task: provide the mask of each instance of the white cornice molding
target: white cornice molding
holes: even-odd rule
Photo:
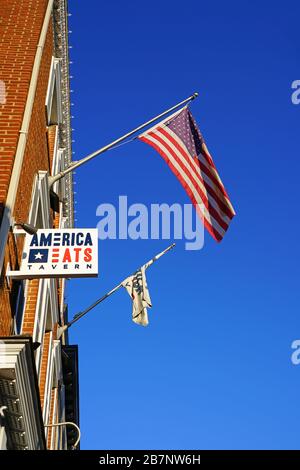
[[[7,428],[7,434],[14,449],[18,449],[41,450],[46,448],[45,438],[39,394],[32,347],[32,342],[30,338],[24,337],[2,337],[0,340],[0,393],[1,403],[8,407],[5,411],[5,416]]]

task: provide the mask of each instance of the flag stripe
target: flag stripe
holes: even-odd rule
[[[169,152],[162,145],[158,145],[158,142],[151,136],[147,135],[140,138],[146,143],[147,143],[160,153],[160,154],[166,161],[174,173],[180,181],[192,201],[193,204],[197,209],[198,214],[200,215],[207,229],[216,240],[220,241],[225,233],[225,230],[221,227],[219,225],[209,213],[204,205],[202,200],[197,191],[187,177],[184,172],[179,169],[177,163],[173,164],[173,159]]]
[[[194,159],[177,144],[176,140],[163,129],[157,128],[157,132],[163,139],[167,144],[171,146],[174,154],[176,155],[180,162],[183,162],[186,167],[191,171],[202,191],[205,194],[206,198],[217,212],[222,219],[224,219],[228,226],[232,217],[232,215],[227,206],[225,206],[223,202],[224,198],[223,196],[221,201],[217,194],[210,188],[206,185],[203,179],[203,176],[200,171],[196,164]]]
[[[202,154],[200,155],[208,156],[211,162],[211,169],[220,185],[223,189],[224,194],[226,197],[227,202],[234,216],[235,215],[236,215],[235,211],[229,199],[229,197],[221,180],[213,161],[211,156],[205,143],[203,143],[202,148]]]
[[[148,137],[141,137],[140,139],[154,148],[167,162],[173,172],[177,177],[187,193],[191,200],[193,205],[204,224],[205,227],[212,236],[218,242],[222,240],[223,236],[219,234],[219,232],[215,230],[211,224],[205,217],[202,210],[203,204],[202,202],[199,203],[196,199],[193,192],[185,183],[184,179],[177,172],[172,170],[171,164],[167,160],[167,158],[162,149],[157,145],[149,140],[148,141]]]
[[[218,199],[218,202],[228,209],[223,211],[228,215],[231,219],[234,213],[232,206],[229,201],[228,196],[219,176],[217,180],[212,171],[213,170],[207,163],[202,154],[198,155],[198,158],[193,158],[184,144],[172,130],[168,128],[165,128],[160,130],[170,138],[176,147],[182,154],[182,156],[188,159],[195,169],[196,172],[201,175],[202,179],[209,185],[214,194],[211,195]],[[201,174],[201,170],[205,171],[206,176]]]
[[[152,132],[149,134],[160,143],[169,153],[173,158],[171,162],[174,167],[178,170],[178,167],[180,168],[182,173],[184,173],[192,184],[194,189],[198,194],[201,200],[205,206],[209,214],[211,214],[221,227],[225,230],[227,229],[230,221],[227,216],[223,214],[218,210],[216,210],[215,205],[218,209],[217,203],[207,194],[205,187],[198,177],[196,182],[194,177],[191,173],[191,167],[186,165],[184,160],[178,156],[176,150],[172,149],[170,145],[172,145],[169,140],[167,142],[163,140],[162,136]],[[178,166],[176,167],[176,162]]]
[[[226,191],[202,136],[192,115],[187,107],[186,107],[139,135],[139,139],[153,147],[164,159],[172,171],[177,177],[189,196],[191,200],[209,233],[218,241],[222,239],[235,213]]]

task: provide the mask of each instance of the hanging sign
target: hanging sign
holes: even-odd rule
[[[50,278],[97,277],[98,273],[98,233],[97,229],[75,229],[39,229],[35,235],[28,235],[26,233],[20,271],[12,271],[6,273],[11,277],[35,279],[33,278]]]

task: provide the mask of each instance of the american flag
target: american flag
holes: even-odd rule
[[[139,139],[152,146],[164,159],[184,187],[206,228],[216,241],[221,241],[235,213],[204,140],[189,109],[185,107],[140,135]]]

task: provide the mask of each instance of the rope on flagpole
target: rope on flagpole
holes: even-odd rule
[[[108,149],[108,151],[110,151],[122,146],[132,142],[133,141],[137,139],[137,136],[134,137],[124,142],[122,142]]]
[[[198,97],[198,93],[196,92],[190,96],[186,99],[182,101],[146,122],[127,133],[105,146],[88,155],[80,160],[71,162],[68,168],[64,170],[53,176],[48,177],[49,184],[49,188],[51,188],[55,182],[59,180],[80,166],[84,164],[97,156],[114,147],[128,138],[135,134],[144,129],[149,125],[155,122],[159,119],[165,116],[173,111],[190,102]]]
[[[139,137],[139,135],[137,135],[132,138],[126,141],[116,145],[108,149],[108,151],[114,150],[115,149],[132,142],[135,140],[137,140]],[[159,126],[163,128],[167,127],[169,120],[168,118],[165,122],[159,124]],[[188,108],[189,104],[187,104],[180,109],[178,113],[187,108]],[[172,116],[169,116],[170,120]]]

